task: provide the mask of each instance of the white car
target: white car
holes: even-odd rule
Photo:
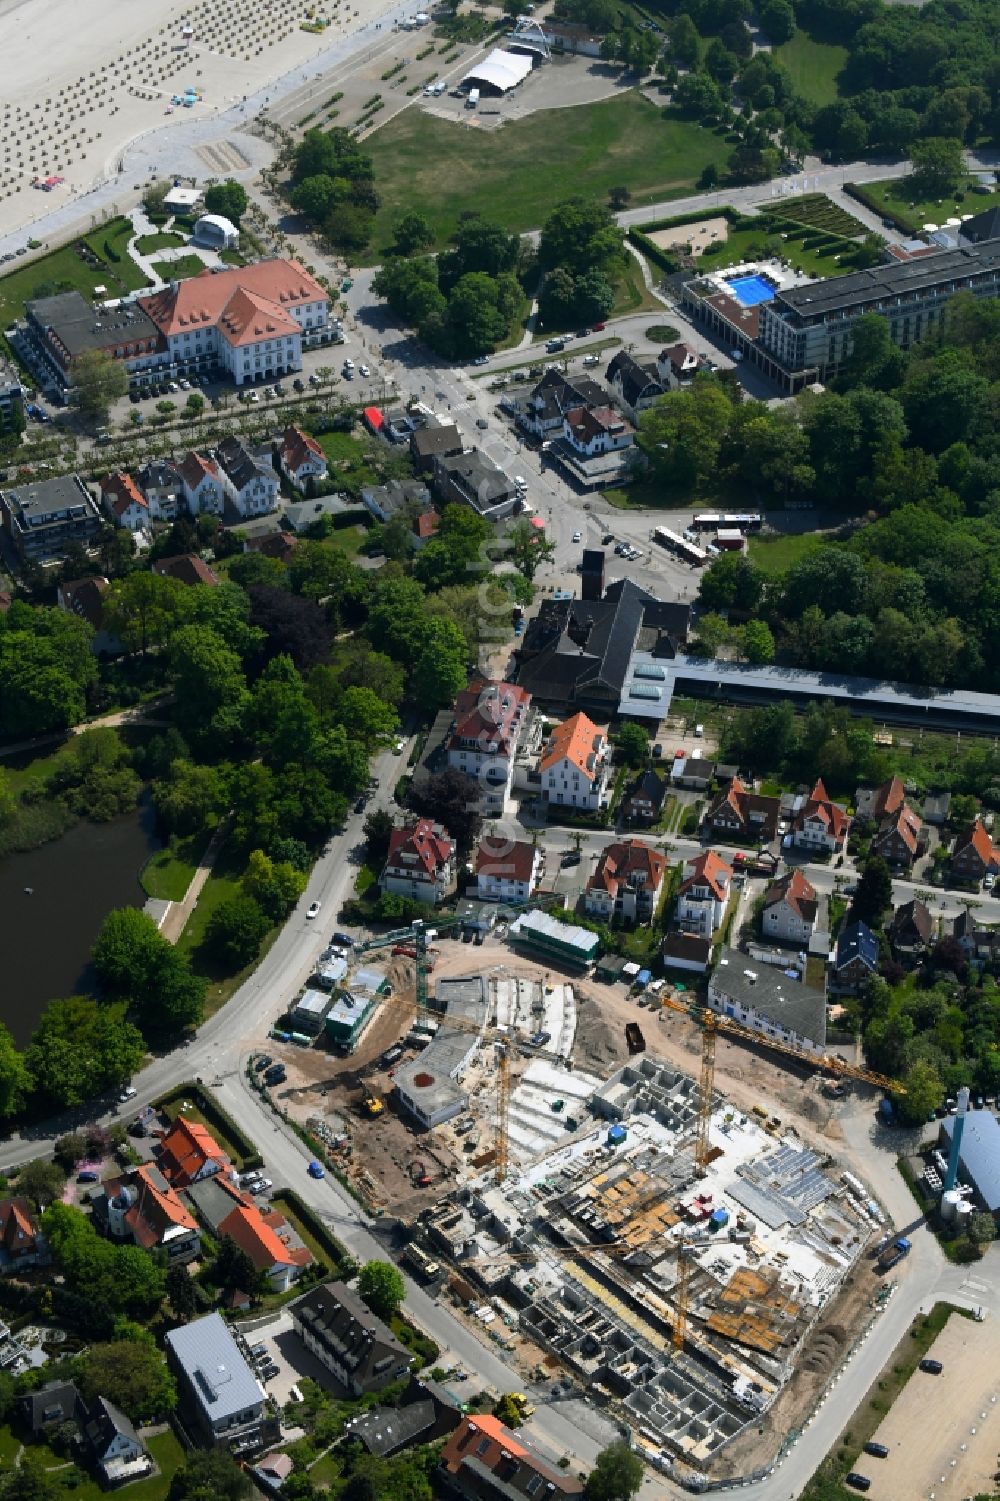
[[[313,901],[308,908],[306,915],[307,919],[314,919],[318,914],[320,910],[321,904],[319,901]]]
[[[249,1191],[253,1196],[265,1192],[273,1187],[273,1181],[265,1177],[257,1178],[249,1187]]]
[[[406,745],[406,740],[402,737],[398,737],[395,742],[395,752],[398,754],[402,753]]]
[[[983,883],[984,890],[991,890],[994,888],[996,881],[996,876],[992,873],[988,873],[984,878]]]
[[[582,540],[582,532],[578,530],[575,530],[572,536],[572,541],[575,543],[580,543]]]
[[[248,400],[252,403],[259,403],[260,399],[260,395],[259,391],[255,390],[249,394]]]
[[[126,1102],[136,1096],[138,1092],[136,1087],[129,1085],[123,1089],[119,1098],[122,1103]]]
[[[359,366],[359,372],[362,378],[370,378],[370,370],[368,366],[364,364]]]

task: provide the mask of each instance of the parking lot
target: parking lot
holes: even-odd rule
[[[263,1380],[269,1395],[282,1406],[289,1401],[292,1388],[304,1377],[308,1377],[329,1388],[335,1385],[330,1374],[306,1348],[294,1331],[291,1314],[285,1309],[269,1320],[244,1327],[242,1332],[248,1344],[255,1369]]]

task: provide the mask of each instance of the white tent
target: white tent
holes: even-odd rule
[[[502,49],[494,49],[484,60],[476,65],[462,80],[463,84],[470,87],[488,86],[504,94],[519,85],[532,71],[533,61],[530,56],[509,52]]]

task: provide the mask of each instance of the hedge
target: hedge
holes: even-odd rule
[[[627,238],[637,250],[668,274],[673,274],[681,269],[679,261],[655,244],[646,234],[635,228],[630,228],[627,232]]]
[[[155,1102],[155,1108],[160,1111],[182,1099],[191,1099],[208,1122],[217,1126],[235,1148],[239,1159],[235,1165],[242,1171],[263,1166],[263,1160],[256,1145],[199,1082],[186,1081],[177,1086]]]
[[[744,215],[737,209],[730,205],[725,205],[715,209],[685,212],[681,214],[648,221],[639,227],[639,233],[679,227],[689,224],[700,222],[709,217],[724,217],[732,227],[743,227],[743,221],[753,224],[757,222],[757,217]]]
[[[272,1202],[284,1203],[301,1222],[307,1231],[319,1245],[328,1259],[334,1276],[340,1278],[352,1275],[356,1264],[355,1260],[341,1242],[333,1235],[311,1207],[293,1189],[283,1188],[273,1196]]]

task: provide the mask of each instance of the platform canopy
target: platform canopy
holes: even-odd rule
[[[532,71],[533,61],[530,56],[509,52],[502,49],[494,49],[487,57],[477,64],[463,79],[463,85],[491,87],[504,93],[520,84]]]

